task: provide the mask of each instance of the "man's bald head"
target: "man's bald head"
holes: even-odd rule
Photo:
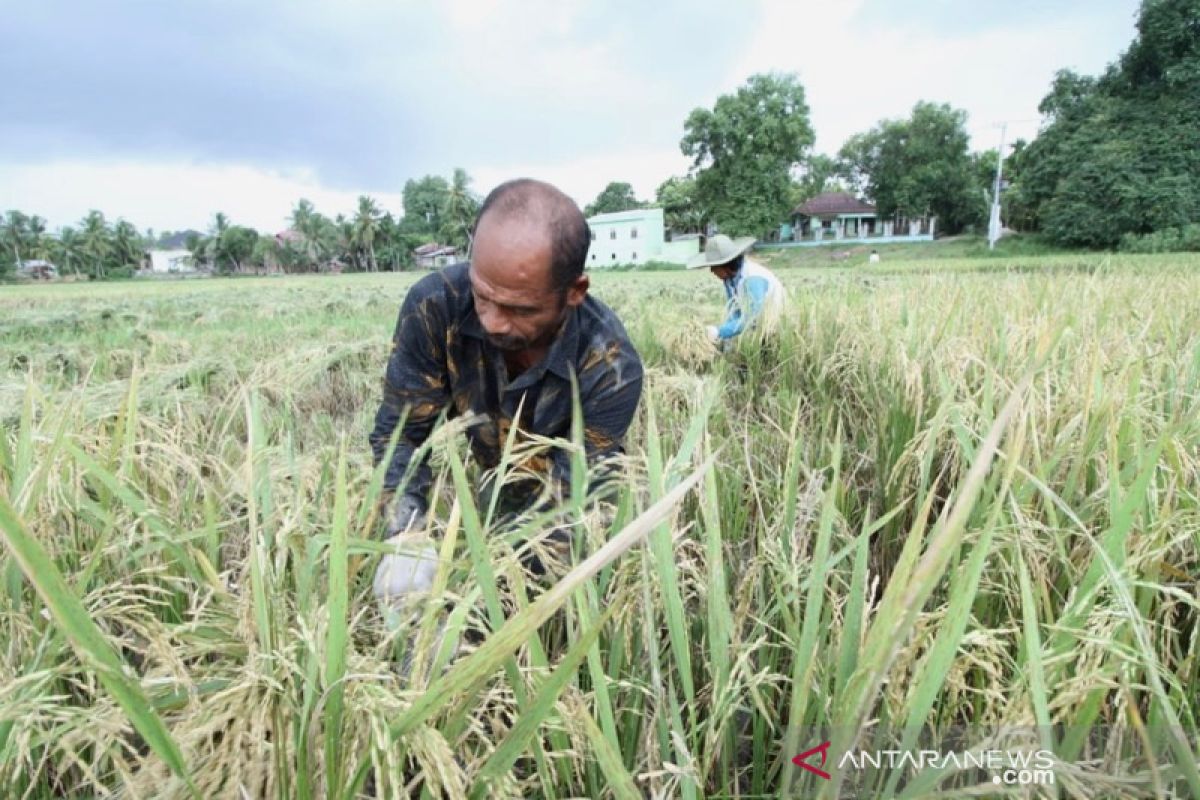
[[[486,218],[489,227],[510,222],[528,225],[534,223],[543,228],[551,250],[551,278],[554,289],[564,290],[573,285],[583,272],[590,241],[590,230],[582,213],[574,201],[554,186],[537,180],[523,178],[506,182],[495,188],[485,199],[476,221],[475,232],[479,231]]]

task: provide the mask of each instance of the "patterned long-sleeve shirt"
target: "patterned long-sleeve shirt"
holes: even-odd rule
[[[578,382],[589,465],[621,451],[642,390],[643,372],[640,358],[614,311],[590,295],[569,313],[544,359],[510,381],[502,352],[490,343],[475,310],[467,264],[457,264],[420,279],[410,290],[401,307],[385,376],[383,398],[370,439],[376,465],[382,460],[397,425],[407,410],[404,426],[385,476],[385,489],[395,489],[407,471],[417,449],[426,440],[444,408],[449,416],[480,417],[466,430],[474,456],[484,469],[497,466],[511,427],[516,423],[518,432],[556,439],[569,439],[572,419],[572,373]],[[567,450],[556,448],[525,466],[563,484],[569,483],[570,457]],[[425,498],[433,480],[428,463],[421,463],[404,491]]]

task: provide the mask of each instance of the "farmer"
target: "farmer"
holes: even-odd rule
[[[474,457],[483,469],[496,468],[511,429],[516,426],[518,443],[528,435],[569,440],[572,421],[572,379],[577,380],[588,465],[594,466],[619,453],[642,391],[642,362],[614,311],[588,293],[589,277],[583,272],[591,232],[577,204],[555,187],[540,181],[517,179],[498,186],[487,196],[476,219],[470,262],[455,264],[419,280],[409,291],[401,307],[385,375],[383,395],[370,440],[376,465],[383,459],[396,428],[404,419],[398,442],[385,473],[384,490],[394,492],[411,466],[413,473],[387,517],[389,541],[411,543],[423,529],[433,477],[426,457],[414,464],[416,450],[426,441],[444,408],[450,417],[471,418],[466,431]],[[417,537],[418,546],[382,558],[374,582],[376,596],[396,603],[407,593],[429,589],[436,567],[433,545]],[[558,447],[521,465],[561,490],[569,485],[570,452]],[[502,512],[517,512],[531,507],[543,482],[527,481],[502,486],[497,501]],[[568,544],[563,538],[549,543],[560,556]],[[535,573],[543,570],[534,558],[525,562]]]
[[[768,332],[778,320],[786,299],[785,289],[775,275],[759,263],[748,258],[746,254],[755,241],[751,236],[732,240],[727,236],[719,234],[708,238],[704,251],[690,260],[687,265],[688,269],[708,267],[711,273],[723,281],[727,299],[727,318],[721,326],[707,326],[708,338],[715,344],[724,345],[748,329],[756,328],[761,332]]]

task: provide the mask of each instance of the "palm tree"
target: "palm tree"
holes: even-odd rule
[[[203,264],[205,268],[211,271],[212,267],[212,256],[213,246],[211,237],[193,233],[188,236],[185,243],[185,247],[190,251],[193,262],[197,267]]]
[[[472,227],[480,206],[479,198],[470,189],[471,180],[465,169],[456,167],[441,214],[443,221],[440,234],[447,243],[469,250],[472,242]]]
[[[316,214],[314,207],[311,201],[301,198],[293,210],[291,217],[291,227],[295,230],[302,231],[309,225],[311,220]]]
[[[135,226],[123,219],[119,219],[113,229],[113,249],[122,266],[131,266],[140,267],[144,257],[141,238]]]
[[[206,253],[210,262],[214,263],[219,271],[226,272],[228,263],[227,252],[227,236],[230,226],[228,217],[222,212],[215,212],[214,219],[209,231],[210,235],[206,239]]]
[[[278,257],[279,244],[273,235],[259,235],[251,251],[251,260],[255,265],[256,271],[269,272],[273,265],[285,266]]]
[[[395,218],[389,213],[385,212],[378,222],[378,231],[376,237],[376,250],[378,257],[390,271],[399,271],[402,259],[401,254],[403,246],[399,229]]]
[[[333,231],[336,250],[334,258],[339,259],[344,258],[352,263],[357,271],[361,268],[357,251],[354,246],[354,223],[342,214],[338,214],[333,223]]]
[[[101,278],[106,277],[105,262],[111,256],[113,248],[107,223],[102,213],[96,210],[91,210],[81,222],[82,229],[83,251],[91,263],[91,273],[94,277]]]
[[[65,268],[73,271],[75,275],[79,276],[78,261],[84,256],[83,243],[83,238],[80,233],[70,226],[66,226],[61,229],[54,247],[55,257],[63,262]]]
[[[46,232],[46,221],[39,216],[34,215],[29,218],[28,231],[29,236],[27,246],[29,252],[34,258],[49,259],[52,239]]]
[[[333,230],[333,223],[316,211],[311,201],[301,198],[293,210],[291,221],[292,228],[303,237],[303,251],[310,261],[311,268],[315,268],[322,262],[329,249],[329,242],[337,232]]]
[[[365,250],[367,254],[369,271],[376,272],[378,268],[374,246],[382,215],[377,204],[373,198],[363,195],[358,198],[358,207],[353,226],[352,244],[359,250]]]
[[[10,210],[0,222],[0,237],[6,249],[12,249],[14,258],[14,268],[19,269],[22,263],[21,251],[28,237],[29,217],[17,210]]]

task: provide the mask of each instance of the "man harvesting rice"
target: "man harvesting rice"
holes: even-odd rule
[[[691,259],[687,265],[688,269],[708,267],[712,274],[723,281],[727,299],[727,317],[721,326],[709,326],[707,330],[710,340],[719,345],[726,343],[750,329],[756,329],[761,333],[768,332],[776,323],[783,309],[786,293],[778,278],[764,266],[745,255],[755,241],[751,236],[732,240],[727,236],[719,234],[708,238],[704,251]]]
[[[640,359],[614,311],[588,294],[589,278],[583,271],[591,234],[579,207],[553,185],[523,178],[500,185],[485,199],[476,223],[470,260],[422,278],[410,290],[400,310],[384,381],[384,395],[370,439],[376,464],[383,460],[396,427],[404,420],[398,443],[386,469],[384,489],[395,491],[412,465],[414,471],[388,517],[387,533],[398,542],[406,532],[423,530],[433,475],[425,459],[414,465],[415,452],[428,438],[442,410],[471,420],[467,433],[474,456],[484,470],[497,467],[509,431],[557,439],[569,439],[572,417],[572,376],[578,383],[589,465],[619,453],[641,394],[643,373]],[[429,589],[435,570],[436,550],[427,542],[414,553],[387,555],[381,560],[374,583],[377,597],[395,602],[408,593]],[[569,452],[558,448],[532,466],[558,486],[569,485]],[[521,483],[501,487],[501,509],[517,511],[536,500],[535,488]]]

